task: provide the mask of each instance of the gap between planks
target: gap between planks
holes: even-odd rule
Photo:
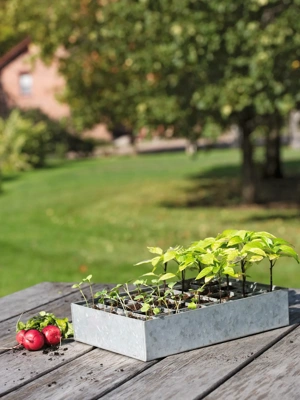
[[[235,368],[228,374],[226,375],[221,379],[216,382],[216,383],[206,390],[200,395],[194,398],[193,400],[201,400],[203,399],[239,372],[264,353],[281,340],[288,335],[298,327],[299,327],[300,323],[296,323],[298,324],[293,325],[288,329],[280,335],[274,339],[260,350],[251,356]]]
[[[48,303],[39,304],[34,307],[22,312],[21,315],[14,315],[4,320],[0,321],[0,332],[2,341],[0,344],[0,355],[13,349],[13,345],[9,345],[7,342],[3,344],[3,338],[11,337],[15,343],[15,331],[10,330],[9,334],[3,332],[2,327],[5,324],[12,322],[16,317],[22,318],[22,316],[27,315],[27,319],[26,317],[25,320],[31,318],[33,314],[37,315],[41,310],[42,307],[47,306],[47,312],[52,312],[57,315],[56,311],[53,311],[53,305],[56,310],[57,304],[64,300],[65,302],[68,297],[70,298],[70,303],[80,301],[83,299],[77,299],[78,294],[79,294],[78,290],[74,290],[58,298],[48,301]],[[94,284],[93,286],[95,290],[101,290],[103,287],[106,288],[112,285],[108,284]],[[87,296],[89,293],[89,286],[85,286],[82,290],[83,290]],[[64,317],[68,317],[71,323],[71,312],[65,312]],[[63,309],[65,307],[60,307]]]
[[[29,306],[29,308],[25,310],[21,313],[21,315],[22,315],[28,312],[37,308],[37,307],[41,307],[46,305],[54,301],[62,299],[67,297],[75,293],[76,289],[69,288],[73,291],[62,294],[59,294],[59,292],[57,297],[53,297],[53,299],[48,299],[48,301],[47,302],[36,305]],[[111,284],[93,284],[92,287],[95,288],[99,288],[95,290],[100,290],[100,288],[105,288],[111,286]],[[5,322],[11,319],[12,318],[19,316],[20,314],[13,314],[6,318],[0,321],[0,323]],[[82,286],[82,290],[87,291],[89,290],[89,286],[87,285],[83,287]],[[36,294],[39,295],[40,297],[40,294]],[[68,285],[68,283],[65,284]],[[14,301],[13,298],[12,301]]]
[[[56,370],[63,365],[66,365],[84,355],[90,352],[96,348],[92,347],[82,352],[78,358],[78,354],[75,356],[62,363],[58,366],[58,365],[53,366],[53,367],[46,370],[25,381],[22,383],[18,384],[12,388],[8,389],[7,391],[3,392],[0,394],[0,398],[3,397],[8,394],[12,393],[17,390],[36,380],[39,378],[44,376]]]

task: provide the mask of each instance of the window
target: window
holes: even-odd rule
[[[19,76],[19,85],[20,93],[23,95],[30,95],[32,92],[33,81],[32,76],[30,73],[21,73]]]

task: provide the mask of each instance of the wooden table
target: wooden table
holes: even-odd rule
[[[0,299],[1,312],[0,321],[0,371],[0,399],[39,399],[70,399],[75,400],[100,399],[178,399],[182,400],[195,399],[224,399],[228,400],[257,399],[300,399],[300,289],[289,289],[290,307],[290,326],[232,341],[160,359],[146,363],[70,340],[64,342],[58,351],[46,353],[42,351],[32,352],[21,350],[4,349],[15,345],[15,325],[21,313],[23,322],[41,311],[53,312],[57,317],[71,317],[69,303],[80,300],[79,292],[71,288],[72,284],[45,282]],[[105,285],[95,285],[95,291],[105,287]]]

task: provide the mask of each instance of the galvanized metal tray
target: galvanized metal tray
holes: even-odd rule
[[[227,302],[210,304],[209,306],[169,315],[165,314],[157,318],[145,320],[137,319],[111,313],[87,307],[85,302],[71,303],[71,309],[75,340],[104,349],[144,361],[148,361],[170,355],[238,338],[289,325],[288,290],[274,287],[273,292],[266,292],[267,286],[255,283],[248,283],[248,288],[252,288],[253,292],[247,298],[236,298]]]

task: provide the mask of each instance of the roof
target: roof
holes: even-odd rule
[[[27,37],[16,45],[0,58],[0,71],[5,67],[11,62],[15,60],[17,57],[26,52],[27,52],[29,44],[30,44],[30,39],[31,38]]]

